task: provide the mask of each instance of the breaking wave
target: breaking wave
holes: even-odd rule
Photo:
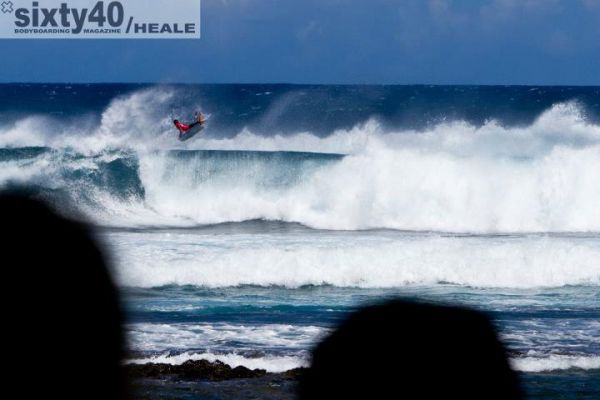
[[[295,222],[318,229],[353,230],[382,228],[402,230],[466,232],[598,232],[600,228],[600,126],[587,122],[576,102],[556,104],[538,117],[531,125],[523,127],[505,127],[492,119],[479,127],[463,121],[444,122],[422,131],[386,129],[374,118],[347,130],[337,130],[323,137],[306,132],[288,135],[243,131],[232,137],[204,136],[185,144],[176,141],[170,125],[170,116],[157,117],[173,100],[173,91],[155,88],[142,90],[113,100],[94,126],[93,118],[83,116],[67,123],[46,116],[32,115],[0,129],[0,184],[17,183],[31,184],[66,195],[100,224],[115,226],[192,226],[259,219]]]
[[[318,102],[297,102],[294,93],[258,105],[255,117],[262,123],[246,124],[241,115],[254,112],[254,105],[237,98],[244,89],[227,87],[215,91],[235,94],[221,103],[233,104],[227,113],[216,107],[204,133],[185,143],[177,142],[170,120],[205,106],[205,98],[194,96],[182,106],[174,88],[146,88],[116,97],[101,107],[70,115],[23,111],[16,119],[0,109],[0,187],[26,184],[66,214],[72,211],[70,203],[96,224],[120,229],[101,230],[116,260],[116,277],[123,286],[149,288],[175,285],[220,288],[243,286],[298,288],[325,285],[342,288],[403,288],[413,285],[451,285],[496,288],[598,287],[600,279],[600,124],[585,113],[591,102],[547,101],[545,111],[525,107],[516,124],[507,124],[504,118],[460,118],[462,111],[479,109],[478,95],[469,107],[447,96],[449,109],[464,107],[458,118],[438,118],[416,126],[389,123],[395,111],[374,103],[377,113],[358,112],[364,105],[325,97]],[[255,324],[158,322],[129,324],[129,338],[136,357],[128,362],[177,364],[200,359],[279,372],[308,365],[308,348],[328,331],[323,326],[282,323]],[[520,351],[511,363],[519,371],[600,370],[599,358],[594,354]],[[286,115],[298,120],[312,118],[313,129],[283,129]],[[318,106],[332,101],[345,110],[320,118]],[[154,303],[150,311],[165,314],[179,311],[180,304]],[[490,94],[498,109],[506,105],[508,92]],[[574,336],[567,329],[568,342],[586,343],[587,335]],[[260,90],[247,96],[266,98],[274,93]],[[418,101],[424,107],[436,107],[433,101]],[[429,95],[443,94],[453,88],[442,88]],[[540,338],[537,326],[527,333]],[[361,115],[347,124],[344,116]],[[514,92],[542,92],[518,88]],[[295,112],[286,111],[296,100]]]

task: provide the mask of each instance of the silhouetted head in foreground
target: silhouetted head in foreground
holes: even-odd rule
[[[25,398],[94,399],[119,399],[125,397],[125,387],[121,365],[124,352],[121,328],[121,317],[117,294],[104,259],[91,234],[85,226],[57,215],[42,203],[19,194],[2,194],[0,198],[0,212],[3,277],[2,301],[3,309],[4,352],[5,384],[4,391]]]
[[[366,399],[459,399],[463,400],[520,399],[521,395],[517,376],[510,368],[504,349],[487,317],[481,313],[461,308],[429,305],[396,300],[385,304],[367,307],[350,316],[341,326],[319,344],[313,353],[312,364],[299,385],[300,400],[361,398]]]

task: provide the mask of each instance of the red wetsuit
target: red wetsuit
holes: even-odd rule
[[[190,130],[192,126],[190,125],[185,124],[178,121],[174,123],[176,127],[180,132],[184,133]]]

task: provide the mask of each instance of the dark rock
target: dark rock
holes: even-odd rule
[[[238,366],[231,371],[231,373],[234,379],[251,378],[255,378],[264,376],[267,374],[266,370],[261,369],[257,369],[251,370],[247,368],[242,366]]]
[[[307,368],[294,368],[296,369],[289,370],[283,373],[283,375],[286,379],[293,380],[300,380],[303,375],[306,372]]]
[[[126,371],[128,375],[134,378],[158,378],[167,376],[173,374],[173,366],[168,364],[161,364],[149,363],[140,365],[136,364],[129,364],[125,366]]]
[[[132,378],[176,378],[184,380],[203,380],[218,381],[234,379],[243,379],[263,377],[268,374],[265,370],[259,369],[251,370],[245,367],[240,366],[233,368],[219,361],[211,362],[204,360],[190,360],[180,365],[158,364],[151,363],[140,365],[130,364],[125,366],[128,375]]]

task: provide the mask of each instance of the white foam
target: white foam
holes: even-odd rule
[[[250,351],[279,349],[289,351],[302,351],[307,348],[325,332],[324,328],[313,326],[307,326],[283,324],[242,324],[238,325],[229,323],[163,324],[138,323],[127,326],[128,334],[131,348],[137,351],[148,352],[164,352],[169,351],[190,352],[200,349],[204,350],[200,353],[230,351],[232,347],[242,350]]]
[[[510,361],[514,369],[525,372],[541,372],[562,370],[577,369],[589,370],[600,369],[600,356],[581,356],[559,355],[552,355],[544,357],[531,357],[515,358]]]
[[[127,364],[143,364],[154,363],[176,365],[180,365],[187,361],[194,360],[205,360],[211,362],[219,361],[232,367],[243,366],[250,369],[262,369],[272,373],[279,373],[302,367],[310,366],[309,356],[282,356],[266,355],[258,357],[249,357],[235,353],[227,353],[223,354],[186,352],[173,355],[168,353],[144,358],[139,358],[127,360]],[[600,369],[600,356],[584,356],[552,355],[547,357],[535,357],[513,358],[509,360],[513,369],[523,372],[546,372],[575,369],[590,370]]]
[[[171,223],[182,226],[260,219],[298,222],[314,228],[344,230],[383,228],[411,230],[463,232],[547,232],[600,231],[600,177],[594,172],[600,170],[600,146],[582,148],[556,147],[542,157],[518,160],[480,156],[464,157],[446,153],[427,152],[422,149],[390,149],[384,141],[373,139],[361,154],[355,154],[306,174],[292,187],[266,189],[261,184],[261,171],[239,170],[237,177],[233,170],[226,181],[220,177],[199,182],[188,160],[175,163],[164,154],[145,154],[140,157],[140,176],[146,192],[146,206]],[[123,225],[143,223],[143,219],[127,219],[104,221]]]
[[[411,285],[429,285],[443,282],[481,287],[508,287],[512,288],[555,287],[567,285],[600,285],[600,241],[595,237],[581,238],[534,236],[508,237],[441,237],[437,235],[409,235],[376,232],[345,234],[341,233],[297,234],[234,234],[146,232],[142,233],[111,233],[106,238],[118,260],[117,274],[121,284],[128,286],[151,287],[171,284],[216,287],[251,285],[296,287],[327,284],[341,287],[390,288]]]

